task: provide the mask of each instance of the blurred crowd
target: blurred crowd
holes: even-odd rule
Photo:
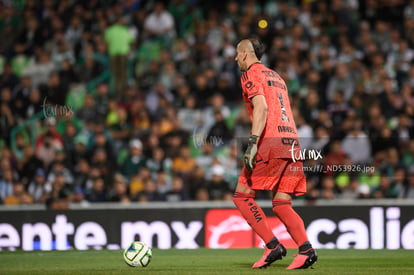
[[[314,152],[305,156],[304,169],[308,178],[308,194],[299,198],[313,203],[319,199],[414,198],[414,1],[410,0],[318,0],[227,0],[217,1],[183,0],[158,1],[154,0],[22,0],[16,1],[0,0],[0,163],[0,204],[21,204],[42,203],[53,209],[66,209],[69,203],[172,201],[197,200],[230,200],[240,170],[245,138],[249,136],[250,121],[242,102],[239,81],[240,73],[234,60],[235,46],[240,39],[255,35],[265,43],[267,49],[262,62],[277,71],[287,83],[303,151]],[[270,194],[260,193],[259,198]]]

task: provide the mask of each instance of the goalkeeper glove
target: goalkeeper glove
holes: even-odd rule
[[[248,143],[248,145],[244,155],[244,163],[246,168],[250,171],[252,171],[255,165],[256,161],[257,148],[257,144],[259,137],[255,135],[251,135],[249,138]]]

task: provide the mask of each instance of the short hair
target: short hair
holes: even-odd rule
[[[263,55],[265,51],[265,47],[263,43],[257,38],[249,38],[248,40],[250,41],[253,47],[256,57],[260,60]]]

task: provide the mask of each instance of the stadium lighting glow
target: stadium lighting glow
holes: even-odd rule
[[[258,21],[258,27],[262,29],[264,29],[268,27],[268,21],[264,19],[262,19]]]

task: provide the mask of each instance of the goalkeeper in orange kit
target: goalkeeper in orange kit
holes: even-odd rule
[[[262,258],[254,264],[252,268],[263,268],[287,255],[286,250],[271,230],[262,209],[256,203],[254,199],[258,190],[269,190],[273,192],[272,204],[274,213],[286,227],[288,232],[299,247],[299,253],[286,269],[296,269],[307,268],[317,261],[317,255],[308,239],[302,219],[292,207],[292,195],[303,195],[306,191],[306,180],[303,170],[302,161],[292,159],[292,150],[300,150],[296,127],[291,110],[290,105],[287,86],[279,74],[263,65],[260,61],[264,48],[259,40],[253,38],[243,40],[238,43],[235,60],[242,72],[241,81],[244,102],[252,121],[251,134],[244,157],[245,166],[241,172],[233,198],[234,203],[254,231],[262,238],[266,245]]]

